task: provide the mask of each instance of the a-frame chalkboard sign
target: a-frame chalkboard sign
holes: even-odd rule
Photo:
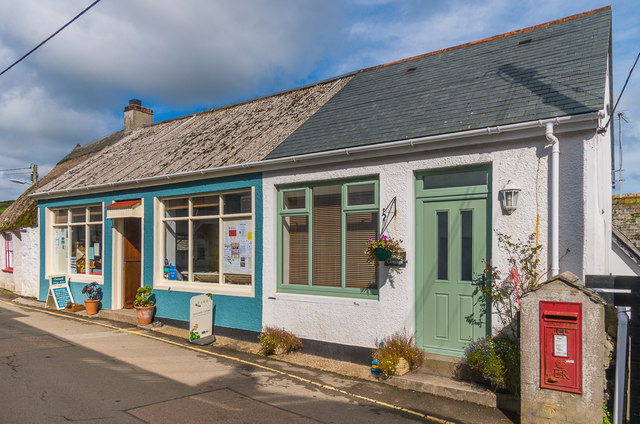
[[[58,310],[64,309],[69,302],[73,303],[74,301],[65,275],[61,276],[52,276],[50,282],[50,288],[46,304],[46,307],[54,307]]]

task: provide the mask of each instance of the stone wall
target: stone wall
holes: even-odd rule
[[[612,220],[614,225],[631,241],[632,241],[636,248],[640,249],[640,193],[633,194],[627,194],[619,196],[613,196],[613,201]]]

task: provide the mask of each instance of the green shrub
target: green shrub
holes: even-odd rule
[[[378,362],[378,368],[384,377],[388,377],[395,374],[400,358],[406,359],[411,370],[417,369],[422,365],[424,358],[424,352],[415,346],[414,337],[409,335],[405,332],[397,332],[390,336],[383,338],[378,345],[379,347],[373,351],[372,358]]]
[[[134,302],[134,306],[146,307],[155,306],[155,294],[152,293],[152,287],[148,286],[138,288],[136,296]]]
[[[487,383],[496,390],[506,390],[514,393],[518,393],[520,385],[520,354],[519,341],[515,338],[504,336],[498,336],[494,338],[488,337],[482,338],[468,344],[465,350],[462,366],[465,372],[470,375]]]
[[[264,331],[259,336],[259,340],[261,348],[261,354],[267,356],[275,353],[279,354],[298,350],[302,348],[302,343],[300,339],[291,333],[281,328],[273,327],[265,327]]]
[[[606,405],[603,405],[603,424],[612,424],[612,419],[611,414],[608,409]]]

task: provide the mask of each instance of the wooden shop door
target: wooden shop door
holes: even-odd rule
[[[123,303],[124,308],[129,309],[134,307],[133,303],[135,299],[137,290],[141,285],[141,218],[124,218],[123,247],[123,292],[124,296]]]

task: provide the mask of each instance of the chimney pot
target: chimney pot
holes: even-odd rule
[[[136,105],[141,106],[142,104],[141,100],[133,98],[129,100],[129,105]]]

